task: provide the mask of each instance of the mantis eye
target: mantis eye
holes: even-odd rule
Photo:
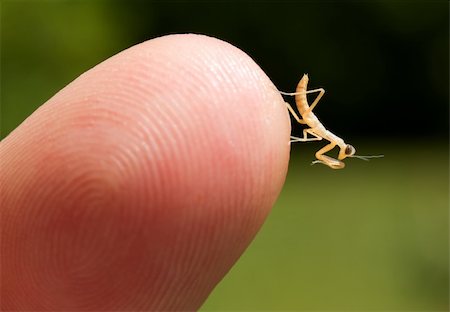
[[[353,146],[348,144],[348,145],[346,146],[345,153],[347,156],[351,156],[355,154],[356,151],[354,147]]]

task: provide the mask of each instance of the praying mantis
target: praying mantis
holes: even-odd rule
[[[324,139],[331,142],[315,153],[317,160],[313,161],[312,164],[323,164],[333,169],[341,169],[345,167],[345,163],[341,161],[348,157],[353,157],[368,161],[371,158],[375,158],[384,157],[384,155],[366,156],[355,155],[356,150],[352,145],[348,144],[341,138],[326,129],[313,112],[313,110],[326,91],[323,88],[308,90],[307,89],[309,78],[307,74],[304,74],[297,86],[295,93],[280,92],[281,94],[286,95],[295,96],[296,106],[302,118],[299,117],[289,103],[286,103],[288,109],[298,123],[305,124],[310,127],[303,130],[303,138],[291,136],[291,143],[296,142],[301,142],[318,141]],[[331,157],[324,154],[334,149],[337,145],[340,149],[337,159]],[[307,99],[307,94],[315,93],[319,93],[311,105],[308,104]],[[308,137],[309,133],[312,137]]]

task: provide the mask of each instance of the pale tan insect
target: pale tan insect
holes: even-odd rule
[[[324,139],[331,142],[318,151],[317,151],[315,155],[318,160],[312,162],[312,164],[321,163],[328,166],[333,169],[341,169],[345,167],[345,164],[342,160],[348,157],[354,157],[368,161],[369,158],[374,158],[383,157],[383,155],[369,156],[363,156],[355,155],[356,149],[351,145],[345,143],[343,139],[335,135],[326,129],[312,111],[326,91],[322,88],[311,90],[307,90],[307,86],[309,78],[307,74],[304,74],[298,84],[295,93],[279,92],[284,95],[295,95],[295,99],[297,107],[302,119],[298,117],[298,116],[290,105],[286,103],[288,109],[299,124],[305,124],[311,127],[303,130],[303,138],[291,136],[291,142],[301,142],[316,141]],[[324,154],[332,149],[337,145],[340,149],[337,160]],[[307,94],[315,93],[320,92],[310,107],[307,101]],[[314,136],[308,138],[308,134]]]

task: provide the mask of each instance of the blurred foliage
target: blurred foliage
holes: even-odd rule
[[[348,160],[346,170],[334,171],[324,166],[309,166],[318,144],[294,148],[302,150],[302,154],[293,156],[284,189],[268,220],[255,240],[237,264],[219,285],[203,307],[204,311],[252,310],[295,311],[448,311],[448,260],[448,175],[447,156],[440,151],[439,143],[420,142],[426,149],[418,151],[413,144],[407,146],[387,145],[383,142],[372,142],[368,144],[359,144],[362,150],[383,150],[386,154],[386,159],[368,162]]]
[[[386,158],[367,163],[349,159],[346,170],[334,171],[322,166],[308,166],[315,152],[323,143],[300,144],[293,147],[291,166],[285,187],[275,208],[256,240],[207,301],[203,310],[420,310],[448,311],[448,208],[449,24],[449,5],[447,1],[137,1],[2,0],[1,5],[1,132],[2,139],[38,107],[77,76],[108,57],[134,44],[165,34],[193,32],[207,34],[230,42],[250,54],[282,91],[293,91],[302,73],[310,73],[310,88],[324,87],[328,92],[315,110],[327,127],[350,141],[363,154],[386,153]],[[300,133],[300,127],[294,126],[294,133]]]

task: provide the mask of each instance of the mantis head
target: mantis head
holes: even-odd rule
[[[367,156],[355,155],[356,151],[356,150],[352,145],[348,144],[347,144],[343,147],[341,147],[338,158],[340,160],[346,159],[344,158],[349,157],[361,159],[367,161],[369,161],[370,158],[380,158],[385,156],[383,155],[377,155]]]
[[[352,145],[348,144],[347,144],[342,147],[341,147],[339,152],[338,159],[341,160],[345,159],[347,157],[355,157],[354,153],[355,155],[356,150]]]

